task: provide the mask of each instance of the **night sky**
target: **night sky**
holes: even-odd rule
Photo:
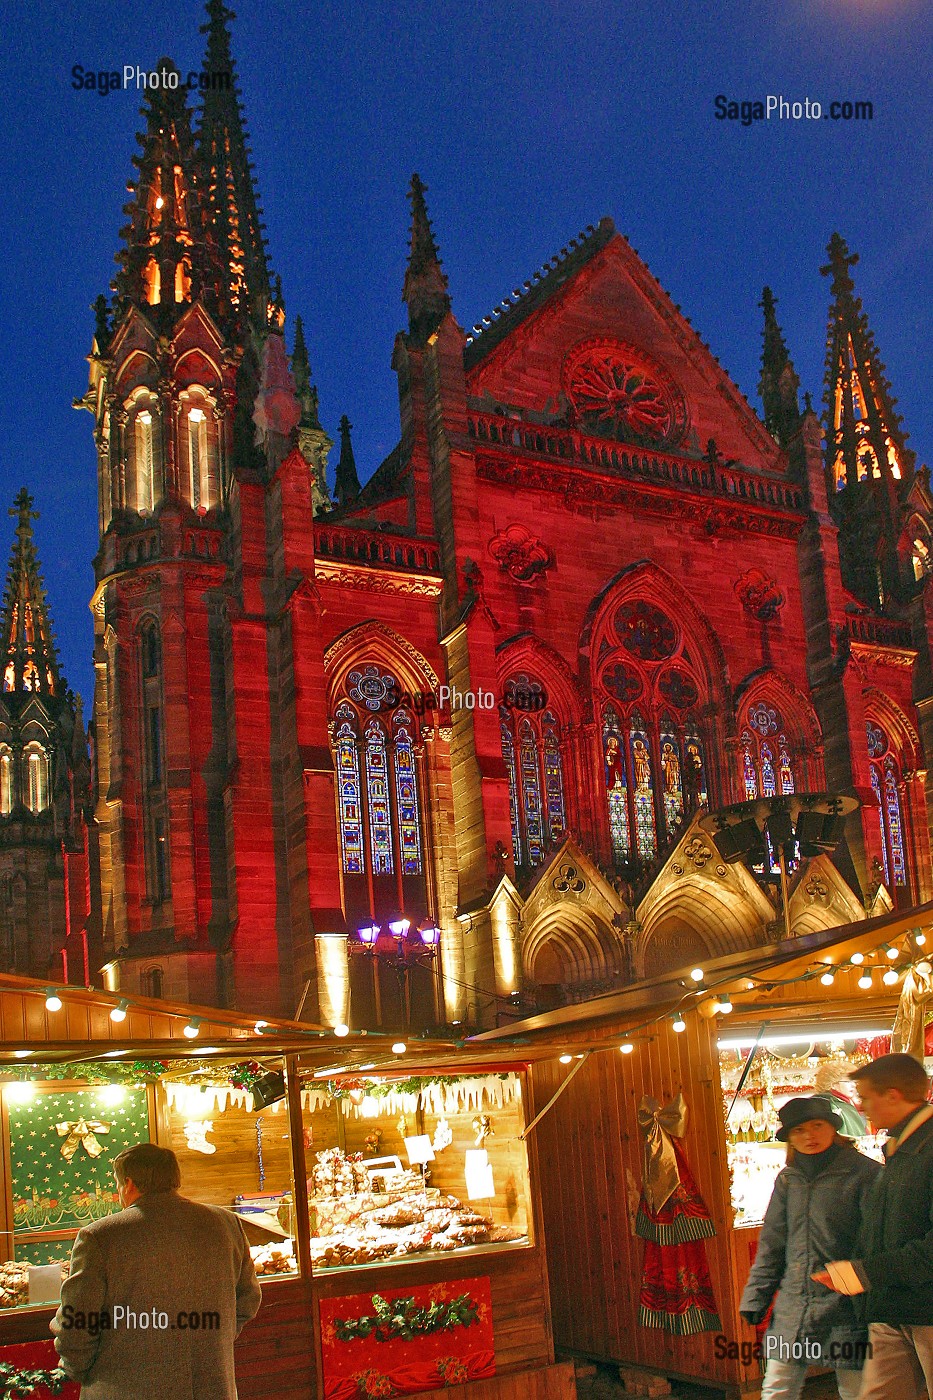
[[[611,215],[758,409],[761,286],[768,282],[804,388],[821,398],[828,283],[818,273],[830,233],[837,228],[862,257],[854,275],[918,458],[933,463],[933,414],[928,349],[930,302],[933,6],[913,0],[731,0],[717,4],[574,0],[396,0],[350,0],[332,5],[235,0],[234,46],[274,269],[282,276],[289,319],[303,315],[325,426],[336,439],[340,414],[350,415],[360,476],[365,479],[398,440],[397,395],[390,360],[394,334],[404,323],[400,299],[409,224],[406,190],[412,169],[422,174],[458,320],[467,329],[588,224]],[[88,305],[111,281],[142,95],[73,91],[71,66],[110,70],[171,56],[182,71],[201,66],[203,10],[197,2],[86,0],[66,15],[63,4],[7,2],[0,65],[4,125],[0,146],[0,504],[26,483],[42,513],[35,530],[67,680],[90,701],[92,631],[89,610],[97,514],[92,419],[70,405],[85,390],[93,321]],[[716,121],[716,94],[736,100],[870,100],[874,121]],[[14,525],[2,514],[0,546],[5,562]]]

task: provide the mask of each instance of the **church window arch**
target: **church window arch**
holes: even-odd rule
[[[927,576],[933,569],[933,546],[929,530],[922,519],[915,517],[912,522],[911,533],[911,561],[914,580],[919,582]]]
[[[143,821],[147,894],[153,905],[160,905],[169,899],[169,854],[163,694],[162,679],[162,643],[158,619],[148,616],[140,623],[137,634],[140,699],[140,714],[143,785]]]
[[[424,804],[419,757],[421,742],[418,717],[404,701],[404,687],[393,672],[380,665],[370,665],[350,671],[334,713],[333,732],[342,868],[350,905],[358,912],[366,908],[374,915],[383,914],[389,902],[414,909],[424,904],[425,851]]]
[[[560,844],[566,831],[566,809],[564,785],[562,727],[555,708],[547,706],[546,689],[537,678],[523,673],[510,677],[503,689],[504,702],[500,707],[501,744],[508,777],[514,862],[518,866],[536,866],[542,863],[550,850]]]
[[[13,794],[13,780],[14,772],[12,752],[8,744],[3,744],[0,748],[0,815],[8,816],[12,813],[14,799]]]
[[[193,509],[199,513],[205,513],[219,503],[218,439],[218,426],[213,413],[213,403],[206,389],[194,384],[180,394],[180,456],[186,467],[186,482],[188,498]]]
[[[793,742],[789,735],[790,729],[779,707],[770,696],[747,705],[740,719],[740,749],[741,779],[745,800],[752,800],[793,794],[801,788],[799,766],[793,756]]]
[[[891,891],[908,886],[908,868],[905,842],[903,806],[902,802],[903,778],[900,756],[892,745],[888,729],[871,716],[866,719],[866,735],[871,783],[878,806],[879,831],[885,884]]]
[[[154,511],[162,496],[161,418],[157,398],[152,392],[144,389],[137,391],[128,405],[126,507],[146,516]]]
[[[618,865],[635,859],[646,864],[656,859],[661,848],[673,839],[692,810],[709,802],[706,750],[698,713],[703,689],[691,639],[677,620],[653,602],[635,596],[615,608],[600,647],[596,686],[600,702],[606,811],[613,858]]]
[[[26,805],[33,814],[38,815],[47,809],[49,804],[49,761],[47,751],[38,741],[30,741],[23,749],[24,785],[26,796]]]

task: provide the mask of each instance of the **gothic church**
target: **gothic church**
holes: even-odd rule
[[[99,298],[87,395],[97,453],[100,545],[94,564],[95,692],[88,767],[80,714],[59,673],[23,496],[4,608],[0,742],[0,956],[6,971],[105,982],[112,990],[371,1027],[485,1026],[769,939],[783,918],[772,870],[723,863],[698,821],[706,811],[750,798],[827,791],[860,799],[837,852],[799,861],[790,878],[787,915],[796,934],[933,898],[927,753],[933,753],[931,483],[908,446],[852,276],[857,257],[833,234],[825,266],[830,300],[823,422],[800,387],[766,288],[760,417],[609,218],[587,229],[468,334],[456,320],[420,180],[412,178],[410,250],[403,294],[408,319],[391,352],[401,405],[399,444],[361,487],[345,417],[332,492],[327,468],[334,442],[322,426],[300,319],[287,326],[281,283],[271,273],[236,81],[228,91],[206,90],[195,116],[181,90],[150,93],[110,301]],[[231,72],[229,10],[209,0],[205,70]]]

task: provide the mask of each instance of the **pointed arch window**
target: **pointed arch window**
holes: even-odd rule
[[[665,828],[667,836],[672,836],[683,819],[684,807],[683,778],[679,740],[671,716],[666,714],[662,719],[660,734],[660,762]]]
[[[24,774],[24,786],[26,794],[26,805],[36,816],[46,810],[49,804],[49,764],[47,752],[39,742],[33,741],[25,746],[23,754]]]
[[[397,877],[400,891],[403,877],[424,875],[424,828],[417,758],[419,739],[416,719],[409,709],[399,704],[404,688],[391,674],[374,665],[349,676],[350,699],[342,699],[335,712],[334,745],[343,874],[349,877]]]
[[[792,794],[799,790],[798,778],[785,723],[778,708],[766,699],[750,706],[745,717],[746,722],[741,732],[741,777],[746,801]]]
[[[649,740],[641,714],[636,710],[631,718],[629,739],[635,819],[636,850],[640,858],[647,861],[653,859],[657,852],[657,833],[654,800],[654,776]]]
[[[194,509],[198,510],[202,505],[207,508],[209,500],[209,483],[207,477],[207,423],[204,409],[198,406],[194,406],[189,409],[187,417],[188,429],[188,446],[191,502]]]
[[[519,696],[523,704],[540,701],[546,705],[546,692],[540,682],[520,674],[507,681],[503,691],[506,701],[500,709],[502,751],[508,778],[514,862],[520,866],[536,866],[542,863],[551,849],[560,844],[566,829],[561,726],[556,712],[551,709],[526,713],[516,705]]]
[[[0,815],[9,817],[13,808],[13,759],[10,747],[5,744],[0,747]]]
[[[884,874],[889,889],[908,887],[908,876],[901,797],[902,775],[898,757],[893,751],[887,732],[874,719],[868,718],[866,725],[866,735],[872,788],[877,801]]]
[[[154,428],[152,414],[147,408],[137,412],[135,423],[136,437],[136,479],[137,495],[136,510],[152,512],[155,502],[154,479]]]
[[[150,391],[141,390],[127,407],[131,417],[128,430],[128,463],[125,506],[143,514],[151,514],[161,499],[161,474],[162,468],[160,419],[157,400]]]

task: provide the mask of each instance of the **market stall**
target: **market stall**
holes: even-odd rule
[[[528,1072],[525,1059],[448,1043],[418,1041],[416,1051],[379,1035],[348,1035],[289,1021],[255,1023],[235,1014],[118,997],[71,987],[60,991],[6,976],[0,979],[0,1363],[55,1365],[47,1334],[76,1232],[83,1224],[118,1209],[111,1169],[117,1152],[139,1140],[169,1145],[179,1156],[185,1195],[235,1212],[243,1223],[264,1291],[264,1305],[237,1345],[237,1381],[243,1398],[321,1395],[337,1400],[480,1384],[484,1396],[571,1400],[572,1367],[554,1366],[546,1269],[533,1158],[523,1139]]]
[[[932,977],[926,949],[933,950],[933,906],[808,935],[720,959],[613,994],[536,1017],[480,1039],[504,1047],[517,1033],[534,1052],[550,1043],[553,1059],[534,1065],[531,1112],[541,1118],[530,1137],[549,1168],[541,1183],[556,1345],[576,1354],[713,1384],[736,1394],[756,1392],[760,1381],[754,1334],[738,1317],[738,1303],[756,1249],[761,1215],[785,1152],[773,1139],[777,1108],[790,1095],[832,1091],[849,1110],[849,1132],[873,1155],[880,1145],[853,1108],[848,1077],[854,1066],[885,1052],[905,980],[925,984]]]

